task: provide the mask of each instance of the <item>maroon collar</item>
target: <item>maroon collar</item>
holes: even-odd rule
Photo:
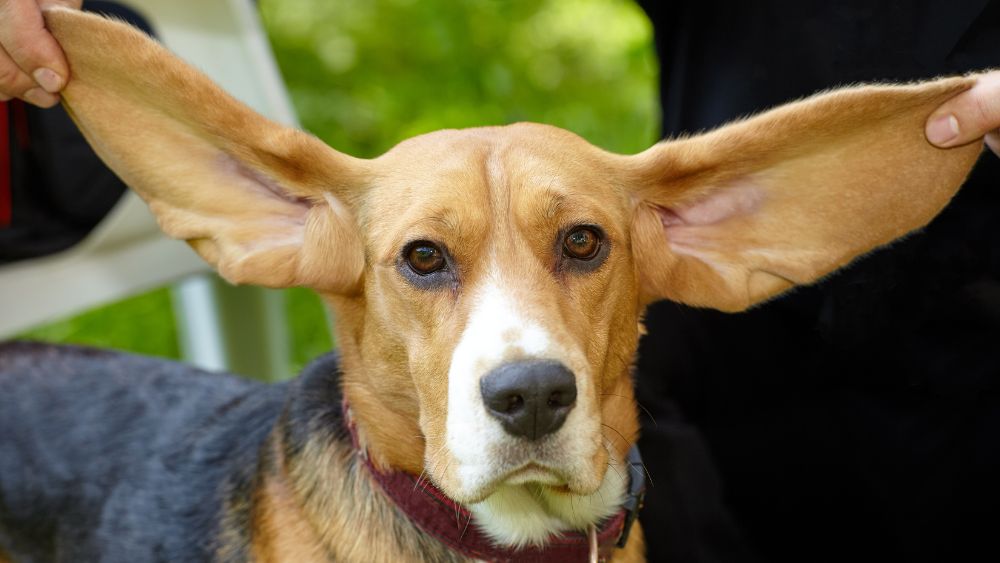
[[[352,441],[374,480],[412,523],[450,548],[471,558],[497,563],[575,563],[593,561],[608,561],[615,548],[624,546],[642,503],[645,487],[645,474],[638,448],[634,446],[629,452],[627,462],[630,478],[628,495],[621,509],[588,533],[578,532],[565,532],[552,538],[542,547],[529,546],[517,549],[495,545],[477,526],[471,525],[473,515],[426,479],[420,479],[409,473],[398,471],[381,472],[372,464],[366,452],[360,452],[355,425],[349,413],[345,399],[344,404],[344,421],[351,433]]]

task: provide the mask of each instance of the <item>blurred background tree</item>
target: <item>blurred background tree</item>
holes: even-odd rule
[[[640,7],[627,0],[260,0],[260,13],[302,126],[337,149],[361,157],[377,156],[405,138],[434,130],[533,121],[561,126],[608,150],[628,153],[641,151],[657,139],[658,121],[655,87],[656,67],[651,27]],[[24,337],[111,347],[153,355],[179,357],[169,292],[161,289],[30,331]],[[319,300],[304,289],[286,291],[294,370],[332,346]]]

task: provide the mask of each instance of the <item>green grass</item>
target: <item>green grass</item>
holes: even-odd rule
[[[464,0],[260,0],[261,15],[302,125],[337,149],[363,158],[377,155],[407,137],[437,129],[532,121],[562,126],[607,149],[620,152],[638,152],[653,142],[656,134],[655,63],[650,25],[634,2],[620,0],[547,0],[525,1]],[[110,347],[146,354],[176,358],[179,354],[169,291],[160,288],[23,334],[27,338]],[[285,292],[294,370],[331,347],[325,316],[317,298],[303,289]]]
[[[180,357],[176,330],[171,305],[171,297],[167,288],[162,288],[89,311],[69,319],[39,327],[19,335],[19,338],[115,348],[143,354],[176,358]]]

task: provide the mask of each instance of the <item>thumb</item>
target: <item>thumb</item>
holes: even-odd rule
[[[64,86],[68,75],[68,66],[61,48],[45,28],[39,5],[35,0],[8,0],[0,5],[0,19],[4,20],[0,28],[0,43],[8,58],[8,65],[12,61],[21,72],[30,77],[49,93],[55,93]]]
[[[966,144],[981,138],[990,132],[1000,128],[1000,71],[992,71],[979,76],[973,88],[954,97],[943,104],[928,118],[925,130],[926,137],[931,143],[941,147],[950,147]]]
[[[1000,157],[1000,129],[996,130],[986,135],[985,140],[987,146],[991,149],[993,153]]]

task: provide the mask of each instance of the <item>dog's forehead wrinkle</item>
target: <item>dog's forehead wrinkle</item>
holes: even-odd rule
[[[506,210],[509,205],[509,186],[507,185],[508,179],[503,161],[504,156],[500,149],[494,146],[487,155],[484,161],[484,178],[493,196],[494,206],[494,211]]]
[[[543,216],[549,220],[556,218],[561,210],[567,206],[568,202],[567,196],[561,193],[548,190],[546,190],[545,195],[546,204],[544,206]]]

